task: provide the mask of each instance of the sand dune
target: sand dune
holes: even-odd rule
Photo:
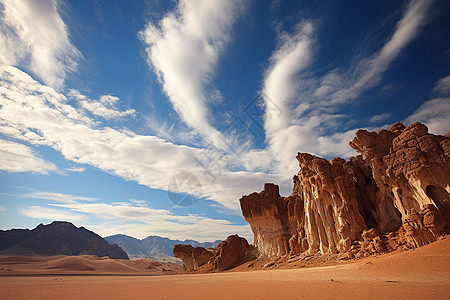
[[[355,262],[314,268],[267,270],[205,274],[193,274],[170,276],[20,276],[3,276],[0,280],[0,295],[6,299],[21,299],[25,298],[42,299],[197,299],[450,299],[450,238],[446,238],[433,244],[411,251],[366,258]],[[109,260],[95,259],[83,256],[80,260],[101,270],[100,264],[105,264],[102,270],[107,273],[116,270]],[[142,270],[152,264],[141,260],[128,262],[131,269]],[[52,261],[61,263],[70,262],[66,267],[77,260],[60,258]],[[50,264],[37,257],[37,263]],[[27,264],[36,262],[33,257]],[[0,265],[4,266],[4,261],[0,261]],[[21,262],[17,257],[14,262]],[[116,260],[117,265],[123,263]],[[90,271],[83,271],[85,275]]]
[[[93,255],[71,256],[62,256],[42,257],[30,257],[24,256],[4,257],[0,257],[0,276],[23,275],[65,275],[69,274],[80,275],[109,275],[113,274],[126,275],[143,275],[174,274],[178,273],[181,268],[179,264],[167,263],[162,264],[151,260],[144,259],[137,261],[117,260],[99,257]]]

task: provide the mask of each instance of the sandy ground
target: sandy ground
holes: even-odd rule
[[[411,251],[366,258],[349,264],[312,268],[290,269],[204,274],[193,274],[169,276],[49,276],[0,276],[0,298],[5,299],[450,299],[450,238],[447,238],[430,245]]]
[[[59,255],[61,256],[43,257],[9,256],[5,257],[0,257],[0,278],[7,276],[52,275],[118,275],[169,275],[178,274],[182,268],[181,265],[173,263],[161,263],[149,259],[129,260],[117,260],[99,257],[92,255],[70,256]]]

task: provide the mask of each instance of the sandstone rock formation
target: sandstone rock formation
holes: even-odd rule
[[[280,197],[277,185],[265,184],[263,192],[243,196],[240,200],[241,208],[245,219],[249,222],[254,233],[255,244],[261,255],[268,257],[282,256],[286,254],[347,253],[352,257],[390,251],[401,246],[415,248],[434,241],[447,230],[450,223],[450,137],[429,134],[426,126],[418,122],[407,127],[400,123],[391,126],[389,130],[382,130],[378,132],[358,131],[350,146],[362,154],[347,161],[337,157],[330,161],[305,153],[298,153],[297,158],[300,168],[299,174],[293,177],[294,184],[292,196]]]
[[[207,271],[223,271],[234,267],[254,257],[252,252],[253,248],[248,243],[246,239],[238,236],[239,235],[232,235],[220,243],[216,249],[206,249],[202,247],[193,247],[190,245],[175,245],[173,250],[174,256],[183,260],[186,271],[190,272],[202,270]]]
[[[174,256],[182,260],[184,264],[185,269],[189,272],[197,270],[202,266],[209,262],[209,261],[214,255],[214,251],[209,250],[202,247],[193,247],[190,245],[179,244],[174,246],[173,252]]]
[[[245,238],[240,237],[237,235],[230,235],[227,239],[223,241],[218,245],[216,254],[211,262],[213,266],[213,270],[221,271],[229,269],[237,265],[247,256],[250,249],[250,246]]]

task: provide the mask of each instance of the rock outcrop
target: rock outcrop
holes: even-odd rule
[[[184,264],[186,271],[190,272],[198,270],[202,266],[208,263],[210,259],[214,256],[215,251],[209,250],[202,247],[193,247],[190,245],[179,244],[174,246],[173,252],[174,256],[182,260]]]
[[[202,247],[193,247],[190,245],[175,245],[173,250],[174,256],[183,260],[185,269],[189,272],[198,271],[222,271],[230,269],[239,265],[253,258],[253,247],[249,245],[246,239],[238,236],[239,235],[232,235],[220,243],[217,248],[213,249],[213,248],[206,249]]]
[[[250,246],[245,238],[240,237],[237,235],[230,235],[227,239],[223,241],[218,245],[216,254],[211,262],[213,266],[213,270],[220,271],[227,270],[232,268],[236,266],[247,256],[250,249]]]
[[[401,247],[415,248],[434,241],[447,230],[450,223],[450,137],[430,134],[426,126],[418,122],[407,127],[400,123],[391,126],[389,130],[374,132],[359,129],[349,145],[361,154],[346,161],[340,158],[335,158],[330,161],[307,153],[300,153],[296,156],[301,170],[293,179],[294,186],[292,195],[285,197],[279,196],[278,186],[271,184],[265,184],[263,192],[243,196],[240,200],[241,208],[245,219],[249,222],[254,233],[255,246],[264,257],[274,257],[289,254],[293,255],[305,252],[309,254],[324,253],[347,253],[352,257],[386,252]]]

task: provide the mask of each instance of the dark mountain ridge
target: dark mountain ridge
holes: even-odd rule
[[[113,259],[129,259],[125,251],[116,245],[111,245],[101,237],[95,233],[82,227],[75,227],[72,223],[60,221],[55,221],[47,225],[39,224],[35,229],[22,229],[0,230],[0,254],[29,255],[45,256],[62,255],[96,255],[100,257],[107,256]]]

